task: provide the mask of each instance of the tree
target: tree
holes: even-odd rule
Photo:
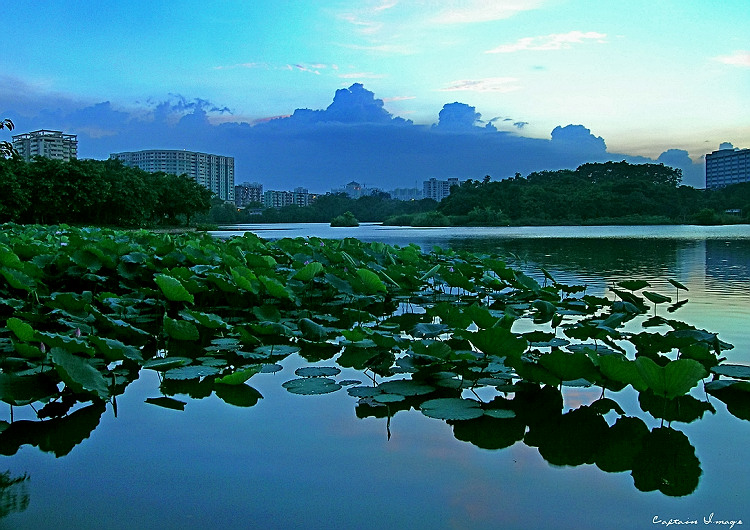
[[[9,158],[16,154],[17,154],[11,143],[6,141],[0,141],[0,158]],[[10,132],[14,127],[12,120],[8,119],[0,119],[0,129],[7,128]]]

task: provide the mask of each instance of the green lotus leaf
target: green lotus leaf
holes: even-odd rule
[[[437,419],[450,420],[470,420],[481,416],[485,413],[481,408],[479,403],[472,400],[456,398],[437,398],[439,399],[428,400],[421,404],[420,409],[424,415]]]
[[[154,280],[168,300],[173,301],[194,303],[194,298],[177,278],[164,274],[157,274],[154,278]]]
[[[649,291],[643,291],[643,295],[650,301],[655,304],[658,304],[667,302],[671,302],[671,298],[667,296],[662,295],[658,293]]]
[[[314,277],[320,274],[325,270],[322,264],[318,262],[311,262],[306,265],[296,272],[292,277],[294,279],[299,280],[303,282],[307,282],[311,281]]]
[[[712,367],[710,372],[720,375],[730,377],[737,379],[750,379],[750,366],[745,365],[723,364],[721,365]]]
[[[235,351],[239,349],[241,345],[240,341],[238,339],[231,337],[220,337],[211,340],[210,346],[204,348],[209,351]]]
[[[243,384],[254,375],[261,371],[261,365],[257,365],[237,371],[219,378],[215,379],[215,383],[227,385],[238,385]]]
[[[127,345],[120,341],[115,339],[104,338],[96,336],[90,336],[88,339],[104,357],[110,360],[121,360],[125,358],[136,361],[143,361],[141,350],[131,345]]]
[[[258,278],[265,288],[268,294],[277,299],[295,300],[294,294],[286,287],[280,283],[277,279],[268,277],[261,276]]]
[[[690,359],[681,359],[671,361],[664,367],[658,365],[648,357],[640,357],[635,360],[635,365],[644,382],[656,395],[660,395],[669,399],[673,399],[686,393],[702,379],[708,375],[704,367],[697,361]]]
[[[589,357],[583,353],[567,353],[561,350],[555,350],[550,353],[542,355],[539,360],[539,364],[551,372],[562,381],[569,382],[580,379],[586,380],[589,385],[598,379],[598,371]],[[571,383],[566,386],[574,386]]]
[[[668,282],[678,289],[681,290],[689,291],[688,287],[687,287],[683,284],[677,281],[672,279],[668,279]]]
[[[273,344],[257,347],[253,352],[267,356],[274,356],[285,357],[292,354],[296,353],[300,351],[300,347],[286,344]]]
[[[15,317],[10,317],[6,323],[6,327],[14,333],[19,340],[26,342],[30,342],[34,340],[35,334],[33,327],[29,324]]]
[[[282,384],[290,393],[304,395],[315,395],[331,393],[342,388],[340,384],[331,379],[323,377],[312,377],[308,378],[293,379]]]
[[[13,288],[30,291],[36,287],[35,281],[25,273],[18,270],[5,267],[0,268],[0,273]]]
[[[308,340],[318,342],[322,342],[326,340],[328,334],[325,327],[307,318],[303,318],[299,320],[298,325],[303,337]]]
[[[150,359],[143,364],[143,368],[152,369],[158,371],[164,371],[191,363],[191,359],[183,357],[160,357],[158,358]]]
[[[302,377],[328,377],[338,375],[341,371],[338,367],[322,366],[309,366],[307,367],[298,368],[295,372],[295,375]]]
[[[634,389],[640,392],[645,391],[648,387],[642,377],[635,363],[620,355],[599,354],[595,359],[598,367],[604,376],[614,381],[632,385]]]
[[[636,291],[650,286],[649,282],[642,280],[625,280],[623,281],[617,282],[617,285],[621,287],[630,291]]]
[[[196,326],[191,322],[183,320],[176,320],[169,317],[165,316],[164,321],[164,329],[168,336],[176,340],[195,341],[199,339],[200,335]]]
[[[505,409],[494,408],[492,409],[485,409],[483,413],[487,416],[498,419],[505,419],[517,417],[513,410]]]
[[[403,401],[406,399],[404,395],[396,394],[381,393],[376,395],[371,398],[376,402],[385,404],[386,403],[391,403]]]
[[[208,376],[212,376],[217,374],[221,371],[216,367],[200,365],[191,365],[189,366],[183,366],[170,369],[165,372],[164,377],[168,379],[179,380],[186,380],[197,379]]]
[[[274,373],[282,370],[284,368],[280,365],[276,364],[263,364],[261,368],[260,373]]]
[[[444,333],[449,329],[447,325],[443,324],[423,323],[419,323],[411,330],[410,334],[417,338],[434,338],[439,336]]]
[[[179,315],[186,320],[192,321],[204,327],[211,329],[229,329],[231,326],[218,315],[211,313],[206,313],[187,309],[179,312]]]
[[[0,267],[7,267],[13,269],[20,269],[22,265],[20,258],[8,247],[6,245],[0,244]]]
[[[60,376],[67,386],[71,388],[74,392],[85,392],[95,394],[102,399],[107,399],[109,396],[109,388],[104,376],[85,359],[73,354],[62,348],[58,347],[52,347],[50,354],[51,359]]]
[[[474,333],[468,333],[464,335],[477,349],[483,353],[490,355],[496,355],[502,357],[518,357],[525,351],[528,346],[528,342],[522,337],[518,337],[508,330],[500,327],[495,327],[487,329],[482,329]]]
[[[379,387],[373,387],[358,386],[347,389],[347,393],[352,397],[367,398],[371,398],[379,394],[383,393]]]
[[[356,273],[362,283],[363,289],[366,294],[376,294],[382,292],[386,292],[387,290],[386,286],[377,274],[368,269],[361,268],[356,270]]]

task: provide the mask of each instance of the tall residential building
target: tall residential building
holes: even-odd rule
[[[234,177],[234,157],[182,150],[142,150],[144,151],[112,153],[109,158],[121,160],[125,165],[142,169],[149,172],[163,172],[177,175],[186,174],[200,184],[212,191],[221,199],[227,201],[233,201],[235,192]]]
[[[723,187],[732,184],[750,181],[750,149],[740,149],[734,148],[729,144],[722,144],[720,149],[705,156],[706,168],[706,189],[713,189]]]
[[[263,204],[265,208],[274,208],[278,209],[287,206],[294,205],[302,207],[307,206],[316,198],[316,194],[310,194],[307,188],[298,187],[293,191],[284,191],[268,190],[264,193],[263,200]]]
[[[257,182],[249,183],[246,182],[235,186],[235,205],[240,208],[244,208],[249,204],[254,202],[261,203],[263,202],[263,185]]]
[[[40,156],[52,159],[67,161],[77,158],[77,135],[65,134],[61,131],[45,130],[39,130],[31,132],[12,136],[12,143],[17,152],[21,156],[27,161],[31,160],[35,156]]]
[[[426,199],[432,199],[439,202],[450,195],[450,188],[453,186],[459,186],[462,182],[457,178],[450,178],[446,180],[438,180],[435,178],[431,178],[428,180],[423,182],[423,197]]]

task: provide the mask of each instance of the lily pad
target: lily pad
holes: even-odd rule
[[[484,413],[478,402],[471,400],[456,398],[440,398],[426,401],[420,407],[423,414],[429,417],[446,420],[468,420],[481,417]]]
[[[295,375],[302,377],[328,377],[337,375],[342,371],[336,367],[332,367],[324,366],[322,367],[314,366],[305,367],[299,368],[295,371]]]
[[[164,376],[168,379],[183,380],[198,379],[202,377],[215,375],[219,373],[219,369],[211,366],[195,365],[183,366],[178,368],[174,368],[166,371]]]
[[[342,389],[341,385],[332,379],[323,377],[316,377],[312,378],[303,378],[290,380],[281,385],[291,393],[302,395],[317,395],[330,393]]]
[[[750,379],[750,366],[744,365],[724,364],[711,368],[711,372],[716,374],[734,378],[737,379]]]

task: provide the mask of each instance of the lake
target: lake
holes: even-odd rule
[[[679,459],[692,448],[699,466],[683,470],[688,481],[697,473],[697,488],[682,497],[641,491],[634,482],[648,480],[648,465],[639,464],[638,471],[606,472],[596,465],[575,462],[583,445],[602,442],[585,437],[591,424],[583,421],[571,439],[550,428],[535,440],[506,438],[504,433],[485,432],[427,417],[417,410],[399,410],[390,417],[357,405],[357,400],[342,391],[318,396],[294,395],[281,387],[298,368],[310,364],[296,354],[281,360],[281,372],[256,374],[249,383],[264,397],[251,407],[233,407],[213,394],[202,397],[199,390],[173,396],[187,403],[182,412],[144,402],[159,395],[159,373],[145,369],[117,400],[117,415],[109,403],[80,442],[66,428],[50,435],[73,440],[67,454],[56,458],[55,452],[23,444],[13,455],[0,456],[0,511],[2,528],[579,528],[649,528],[674,522],[703,526],[720,521],[750,521],[747,499],[750,491],[750,423],[731,414],[723,402],[705,393],[700,382],[690,395],[713,408],[691,423],[673,421],[674,444],[659,448],[662,460]],[[560,282],[586,284],[588,293],[604,296],[615,281],[647,279],[652,290],[675,297],[670,278],[690,288],[679,296],[690,300],[669,314],[663,304],[657,312],[715,333],[735,347],[722,353],[732,363],[750,365],[750,227],[573,227],[417,229],[371,225],[345,229],[318,225],[250,225],[238,228],[269,238],[312,236],[337,239],[349,237],[398,245],[416,244],[427,251],[434,246],[497,254],[532,277],[543,280],[542,266]],[[654,431],[663,423],[640,409],[637,394],[629,388],[607,395]],[[563,410],[569,411],[597,400],[600,388],[565,387]],[[13,407],[13,420],[36,419],[30,407]],[[344,367],[340,377],[367,381],[360,372]],[[10,421],[10,407],[3,405],[0,420]],[[214,233],[218,238],[240,233],[235,229]],[[613,452],[627,452],[627,447],[612,446]]]

